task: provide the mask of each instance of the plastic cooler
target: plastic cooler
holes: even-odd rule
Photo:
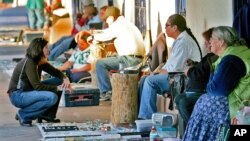
[[[65,93],[63,96],[64,96],[64,98],[65,104],[64,102],[65,107],[85,106],[90,106],[99,105],[99,101],[100,93],[98,88],[93,86],[80,83],[76,84],[72,84],[73,92],[71,95],[67,90]]]

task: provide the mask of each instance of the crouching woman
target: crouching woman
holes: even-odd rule
[[[70,84],[69,80],[63,73],[52,66],[47,62],[47,58],[49,54],[48,42],[42,38],[35,38],[30,44],[26,51],[26,55],[16,66],[13,72],[9,85],[8,91],[9,97],[12,104],[19,109],[15,117],[19,122],[21,126],[32,126],[32,120],[37,119],[39,123],[43,120],[49,122],[60,122],[60,120],[56,119],[56,115],[61,95],[60,88],[70,89]],[[55,77],[50,80],[41,81],[41,74],[42,70]]]

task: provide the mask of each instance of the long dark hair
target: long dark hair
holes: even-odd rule
[[[182,32],[186,30],[186,31],[193,39],[196,43],[199,49],[200,55],[201,59],[202,58],[202,54],[200,46],[197,40],[191,31],[191,29],[187,27],[185,18],[182,16],[178,14],[175,14],[171,15],[168,19],[168,23],[171,23],[171,25],[176,25],[179,31]]]
[[[33,39],[29,45],[29,46],[26,51],[26,55],[27,57],[32,59],[33,60],[38,63],[44,56],[43,49],[48,43],[48,41],[43,38],[36,38],[34,39]]]

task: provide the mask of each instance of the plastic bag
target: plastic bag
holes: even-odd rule
[[[239,111],[237,111],[235,119],[237,121],[233,122],[238,125],[250,125],[250,106],[246,106],[242,107]]]

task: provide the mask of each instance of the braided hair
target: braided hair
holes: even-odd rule
[[[191,29],[187,27],[185,18],[182,16],[178,14],[175,14],[171,15],[168,19],[168,20],[171,24],[172,25],[176,25],[179,31],[181,32],[186,31],[192,38],[196,43],[198,47],[200,53],[200,57],[202,58],[202,54],[200,46],[197,40],[191,31]]]

